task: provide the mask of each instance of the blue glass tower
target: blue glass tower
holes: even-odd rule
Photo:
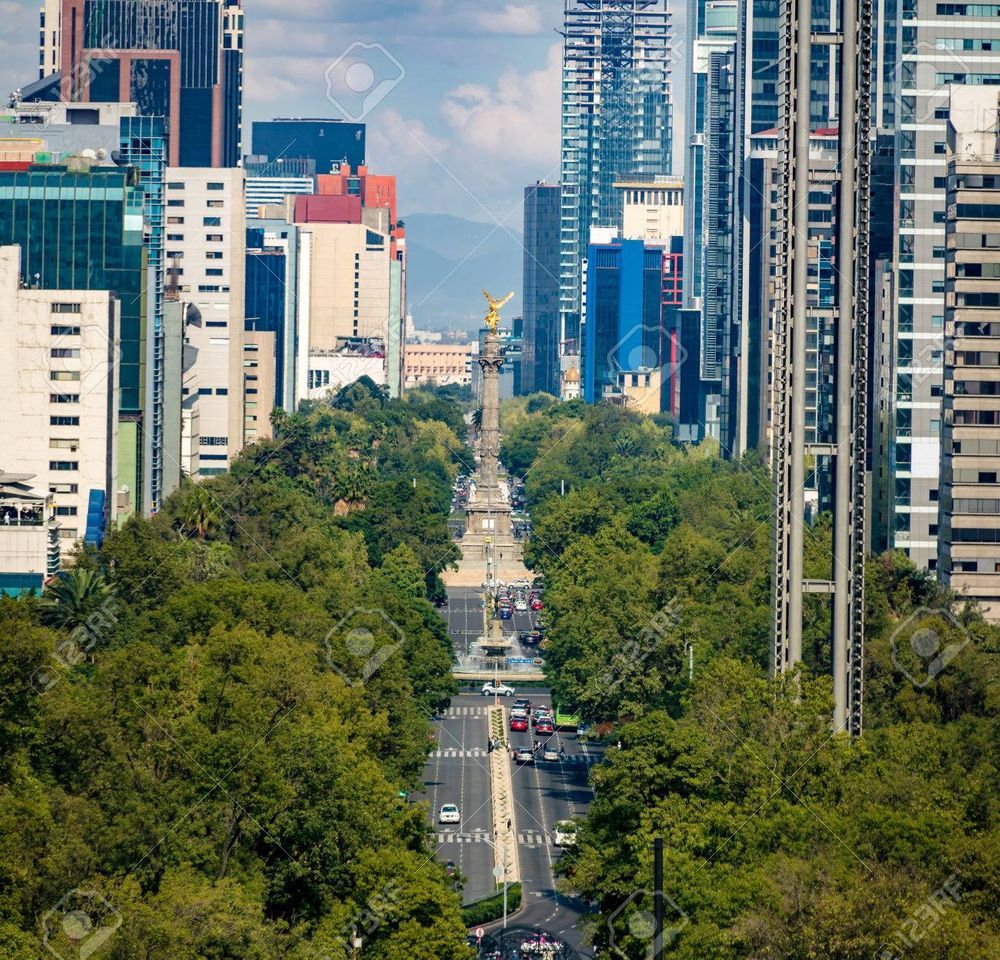
[[[588,247],[586,313],[582,339],[582,386],[584,399],[589,403],[596,403],[617,391],[619,374],[639,377],[658,373],[663,349],[662,299],[663,295],[663,248],[647,245],[642,240],[617,240],[608,244],[593,244]],[[640,387],[648,386],[650,400],[659,410],[661,385],[650,380],[649,384],[635,384]]]

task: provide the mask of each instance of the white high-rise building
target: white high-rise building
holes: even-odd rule
[[[893,331],[895,370],[890,386],[890,423],[889,547],[905,551],[918,566],[936,569],[937,549],[944,346],[947,147],[950,84],[993,85],[1000,83],[1000,3],[940,3],[935,0],[909,0],[902,9],[896,106],[896,172]]]
[[[116,517],[114,481],[117,472],[118,430],[117,380],[119,353],[119,304],[111,292],[32,289],[23,286],[20,246],[0,247],[0,369],[0,471],[33,477],[32,485],[53,496],[53,506],[66,554],[85,537],[96,543],[103,535],[107,520]]]
[[[245,204],[245,175],[242,169],[204,168],[171,168],[167,170],[165,252],[168,295],[183,303],[186,345],[196,354],[184,387],[185,429],[191,429],[194,420],[192,407],[196,406],[199,433],[198,478],[225,472],[244,445],[244,385],[243,381],[246,229]],[[184,436],[182,446],[190,445],[192,437]],[[191,403],[193,390],[197,396],[196,404]]]

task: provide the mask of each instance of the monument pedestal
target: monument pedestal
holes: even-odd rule
[[[514,540],[510,504],[500,499],[477,500],[467,504],[465,533],[461,545],[464,559],[485,562],[488,556],[498,565],[521,561],[520,545]]]

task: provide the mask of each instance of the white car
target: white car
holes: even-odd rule
[[[438,822],[443,824],[448,823],[459,824],[461,819],[460,810],[458,806],[454,804],[443,804],[440,809],[438,818]]]
[[[518,597],[514,602],[514,609],[517,611],[528,611],[528,604],[526,600],[522,597]]]
[[[501,683],[494,687],[493,683],[487,682],[482,686],[482,696],[504,696],[509,697],[515,694],[515,689]]]
[[[572,821],[568,820],[556,821],[554,832],[554,841],[556,846],[563,847],[570,847],[576,845],[576,824]]]

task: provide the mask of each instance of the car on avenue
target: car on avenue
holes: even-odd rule
[[[514,751],[514,760],[517,765],[534,765],[535,760],[535,756],[532,750],[528,748],[520,748]]]
[[[562,820],[556,822],[554,830],[554,841],[556,846],[563,847],[568,847],[575,846],[576,840],[577,827],[575,822],[570,820]]]
[[[552,746],[546,746],[542,753],[542,760],[548,762],[559,762],[561,758],[560,752]]]
[[[526,717],[512,717],[510,724],[511,731],[528,731],[528,722]]]
[[[460,811],[458,805],[447,803],[440,807],[438,818],[439,823],[460,823],[461,817]]]
[[[482,687],[482,695],[487,696],[495,695],[500,696],[514,696],[515,692],[514,688],[501,683],[495,686],[492,682],[487,681]]]
[[[535,732],[540,735],[550,735],[555,732],[552,720],[548,718],[542,718],[537,721],[535,727]]]

